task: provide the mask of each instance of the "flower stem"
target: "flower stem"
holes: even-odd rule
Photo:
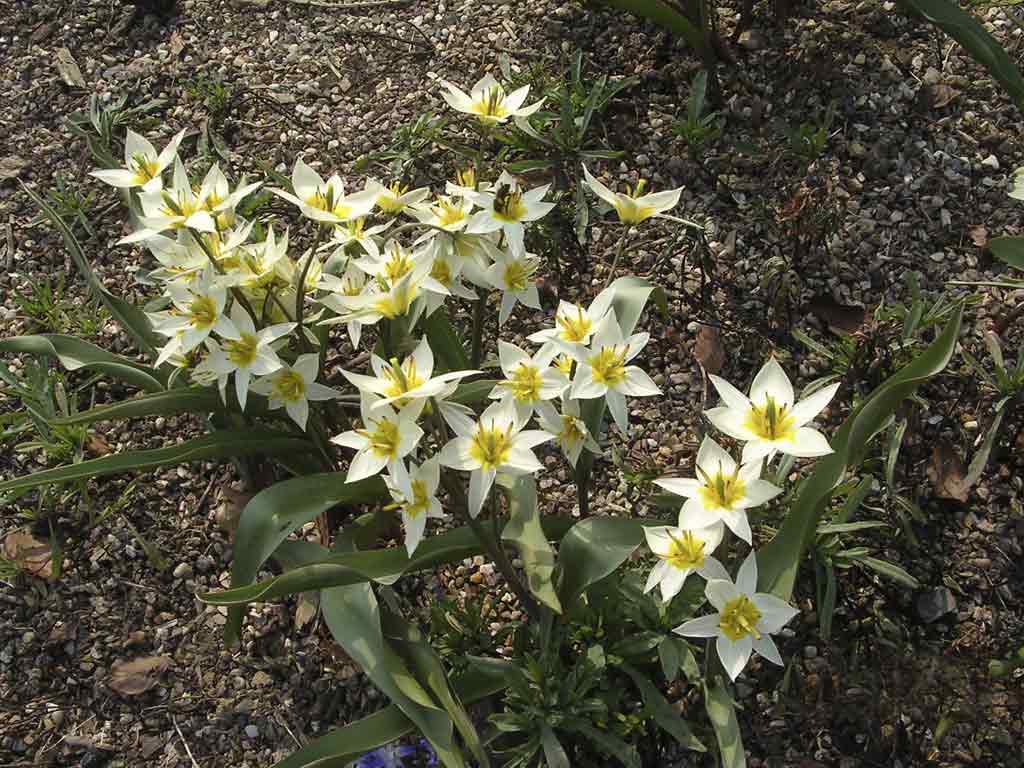
[[[305,336],[303,324],[305,289],[305,283],[309,270],[319,248],[326,227],[318,224],[313,245],[302,267],[296,287],[296,302],[295,309],[296,333],[303,348],[309,351],[311,346]]]
[[[630,232],[630,225],[624,225],[624,230],[618,241],[614,258],[609,272],[603,288],[607,288],[613,280]]]
[[[232,286],[230,289],[233,298],[240,303],[252,319],[254,324],[258,324],[260,319],[249,301],[241,290],[236,286]],[[208,247],[202,238],[202,233],[195,230],[190,230],[194,240],[197,242],[215,269],[220,274],[224,274],[224,270],[217,261]]]
[[[581,520],[589,517],[589,495],[590,467],[588,462],[581,456],[577,461],[577,465],[575,469],[575,481],[577,489]]]
[[[478,291],[473,313],[472,324],[471,358],[470,362],[473,369],[478,369],[480,365],[482,356],[482,340],[486,306],[486,301],[487,295],[485,291]]]

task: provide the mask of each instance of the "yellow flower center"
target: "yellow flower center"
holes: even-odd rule
[[[466,219],[467,215],[465,208],[461,202],[454,202],[451,198],[442,196],[437,199],[437,203],[432,207],[432,211],[437,219],[437,225],[443,227],[453,226]]]
[[[570,312],[563,313],[556,315],[556,324],[559,329],[559,335],[564,341],[585,343],[590,333],[593,324],[588,314],[585,314],[582,308],[577,307],[577,312],[575,316]]]
[[[403,185],[398,181],[394,181],[386,188],[379,195],[376,202],[377,206],[384,212],[395,214],[401,213],[406,208],[406,204],[399,198],[408,191],[408,185]]]
[[[443,259],[437,258],[433,263],[431,267],[430,276],[436,280],[442,285],[447,288],[451,287],[453,280],[450,265]]]
[[[720,614],[719,625],[723,634],[731,640],[735,642],[748,635],[752,635],[758,640],[761,636],[756,627],[761,618],[761,613],[748,596],[742,595],[726,603]]]
[[[393,284],[411,271],[414,265],[413,259],[410,253],[401,247],[396,247],[391,249],[382,269],[382,276],[387,284]]]
[[[557,440],[567,444],[573,444],[585,439],[585,433],[581,426],[582,422],[577,417],[566,414],[561,414],[562,427]]]
[[[397,397],[414,389],[424,383],[423,377],[418,375],[415,360],[410,356],[400,366],[396,357],[392,358],[389,366],[383,370],[383,378],[388,382],[384,393],[387,398]],[[395,407],[401,408],[409,401],[405,399],[395,401]]]
[[[324,189],[319,189],[310,196],[306,198],[305,203],[311,207],[320,210],[330,213],[340,219],[346,219],[350,216],[352,211],[351,207],[345,204],[343,196],[335,200],[333,189],[329,186]]]
[[[471,439],[471,445],[469,451],[470,456],[480,464],[482,469],[496,469],[505,464],[510,456],[512,445],[512,431],[513,427],[510,423],[506,428],[496,427],[492,421],[491,427],[487,427],[482,424],[478,425]]]
[[[385,418],[375,420],[371,419],[372,430],[357,430],[357,433],[368,439],[370,450],[378,456],[393,458],[397,456],[400,439],[399,429],[397,424]]]
[[[227,356],[230,361],[240,368],[248,368],[256,359],[259,341],[256,335],[243,332],[238,340],[225,340],[224,347]]]
[[[520,402],[531,403],[540,400],[541,390],[543,382],[542,372],[535,366],[528,364],[521,364],[516,367],[507,381],[503,383],[512,393],[515,400]]]
[[[204,330],[213,326],[217,319],[218,315],[216,304],[212,298],[208,296],[197,296],[189,303],[189,313],[191,326],[198,330]]]
[[[720,466],[717,473],[713,476],[707,474],[698,466],[698,472],[702,477],[704,483],[699,489],[700,497],[705,507],[712,510],[718,509],[727,510],[732,510],[741,502],[745,494],[745,484],[739,477],[738,467],[732,475],[725,475]]]
[[[522,191],[502,185],[497,191],[493,207],[495,218],[505,223],[518,223],[527,213],[526,207],[522,202]]]
[[[302,376],[297,372],[293,370],[285,370],[274,378],[271,396],[275,399],[282,400],[288,402],[299,402],[305,399],[306,386]]]
[[[590,357],[589,362],[591,366],[593,381],[614,388],[623,382],[626,377],[625,359],[629,350],[629,344],[621,347],[609,346],[602,347],[598,353]]]
[[[626,223],[633,224],[642,222],[649,218],[655,213],[655,209],[651,206],[637,205],[634,201],[632,197],[619,197],[614,205],[621,222]]]
[[[155,178],[159,174],[160,170],[158,159],[154,157],[148,157],[140,153],[134,155],[131,161],[131,170],[134,172],[137,182],[145,183]]]
[[[410,284],[401,290],[393,290],[377,299],[373,305],[373,310],[389,320],[406,314],[418,294],[418,289],[414,284]]]
[[[671,566],[679,570],[696,569],[702,567],[705,561],[705,542],[696,536],[690,531],[684,531],[682,537],[671,536],[671,541],[668,552],[664,555],[658,556],[667,561]]]
[[[528,262],[518,259],[509,262],[505,265],[503,276],[507,290],[515,292],[521,292],[527,289],[530,281],[536,271],[536,267]]]
[[[406,515],[411,518],[415,518],[426,513],[429,508],[429,497],[427,490],[426,483],[422,480],[412,480],[411,485],[413,493],[413,500],[407,500],[403,505],[403,509]]]
[[[562,353],[557,356],[553,362],[554,367],[563,373],[567,376],[571,377],[575,360],[568,353]]]
[[[456,172],[455,180],[457,185],[465,188],[474,189],[476,188],[476,179],[475,170],[472,166]]]
[[[184,227],[184,221],[203,207],[196,197],[189,198],[184,190],[173,193],[165,190],[162,194],[163,203],[158,210],[165,216],[181,220],[169,223],[167,228],[178,229]]]
[[[505,104],[505,95],[504,90],[501,86],[496,84],[483,90],[478,98],[471,106],[471,111],[485,122],[495,122],[508,116],[509,112]]]
[[[773,397],[767,396],[765,404],[761,406],[753,405],[743,425],[761,439],[769,441],[777,441],[792,440],[796,433],[795,420],[789,407],[785,405],[778,405]]]

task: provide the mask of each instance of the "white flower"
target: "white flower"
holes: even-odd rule
[[[366,228],[364,216],[347,222],[342,226],[336,227],[333,234],[333,244],[342,248],[351,243],[356,243],[365,253],[374,258],[378,258],[380,253],[377,235],[388,229],[391,225],[391,221],[378,225]],[[343,255],[336,251],[337,255]]]
[[[648,343],[649,337],[648,333],[637,333],[625,339],[614,314],[609,314],[594,334],[591,350],[578,344],[566,347],[577,361],[577,368],[570,392],[573,399],[587,399],[604,397],[615,422],[624,433],[628,430],[626,396],[651,396],[662,394],[660,390],[646,373],[637,366],[627,364],[638,355]]]
[[[245,409],[250,382],[253,377],[270,374],[282,367],[283,363],[278,357],[272,345],[277,339],[287,334],[295,327],[296,323],[284,323],[268,326],[257,332],[250,315],[237,303],[232,306],[231,319],[238,333],[237,337],[224,340],[223,346],[209,338],[204,341],[210,354],[196,369],[216,374],[223,399],[227,380],[234,373],[236,394],[241,408]]]
[[[215,220],[206,206],[206,198],[211,190],[201,186],[197,193],[192,187],[180,158],[175,158],[171,188],[139,193],[138,200],[143,214],[140,218],[143,228],[117,241],[121,244],[140,242],[164,231],[186,228],[211,233],[217,231]]]
[[[185,135],[184,130],[175,135],[159,154],[152,144],[145,138],[129,129],[125,141],[125,168],[92,171],[90,175],[114,187],[121,188],[131,188],[140,187],[145,192],[155,192],[162,188],[162,173],[175,159],[179,145]]]
[[[695,572],[705,579],[715,579],[728,578],[728,574],[723,565],[710,555],[722,541],[724,528],[720,522],[705,528],[686,529],[668,526],[644,527],[644,533],[648,547],[659,560],[650,573],[644,591],[648,592],[660,584],[663,601],[668,602],[680,592],[687,577]]]
[[[442,195],[435,198],[432,203],[419,206],[410,212],[419,222],[451,232],[461,231],[465,229],[470,220],[470,215],[475,205],[466,197],[459,198]]]
[[[600,447],[591,435],[586,424],[580,417],[579,401],[570,399],[563,399],[561,415],[556,411],[553,405],[546,403],[537,408],[538,419],[542,428],[552,436],[572,466],[576,467],[581,452],[585,448],[595,454],[600,454]]]
[[[203,180],[202,187],[207,190],[204,202],[207,209],[214,215],[219,229],[225,229],[234,225],[235,221],[235,209],[240,201],[261,186],[263,182],[247,183],[244,176],[236,190],[232,192],[228,180],[220,170],[218,164],[214,163]]]
[[[434,357],[427,339],[423,338],[411,354],[400,363],[397,358],[389,362],[376,355],[371,355],[371,367],[375,376],[368,376],[342,370],[343,375],[361,392],[371,393],[379,397],[374,406],[379,408],[389,404],[401,410],[411,405],[415,406],[414,414],[418,415],[427,399],[434,397],[443,399],[456,390],[458,380],[480,372],[469,370],[452,372],[433,377]]]
[[[1019,200],[1024,200],[1024,167],[1016,169],[1012,175],[1012,188],[1008,195],[1010,197]]]
[[[615,193],[595,178],[584,165],[583,167],[586,183],[597,196],[614,207],[621,222],[628,224],[639,223],[653,216],[658,216],[677,205],[683,188],[648,194],[643,194],[646,183],[642,178],[634,188],[625,194]]]
[[[540,343],[558,340],[569,343],[589,345],[591,338],[601,322],[611,310],[614,297],[614,289],[610,287],[601,291],[586,309],[579,305],[564,301],[560,301],[555,317],[555,327],[536,332],[528,337],[530,341]]]
[[[362,428],[346,432],[332,438],[331,442],[358,451],[351,461],[345,482],[354,482],[375,475],[387,466],[390,473],[396,472],[396,466],[413,451],[423,435],[423,431],[415,422],[415,417],[407,410],[397,414],[388,404],[377,407],[377,396],[363,392],[361,401]]]
[[[776,665],[783,665],[779,652],[769,635],[776,633],[797,614],[798,610],[773,595],[755,592],[757,583],[756,555],[752,551],[741,566],[735,584],[729,578],[708,580],[704,594],[718,613],[689,620],[673,631],[684,636],[709,638],[716,637],[716,646],[720,660],[732,680],[736,679],[745,666],[753,650]]]
[[[490,405],[470,429],[465,429],[465,425],[453,425],[459,434],[445,445],[440,454],[440,464],[454,469],[471,472],[468,505],[471,516],[477,517],[498,473],[513,475],[529,474],[543,468],[531,449],[551,439],[551,435],[541,430],[523,430],[524,423],[517,418],[515,410],[510,401],[504,400]]]
[[[301,429],[305,430],[309,410],[308,401],[322,401],[341,397],[340,393],[315,381],[319,370],[319,356],[315,353],[308,353],[298,357],[293,367],[283,363],[281,368],[269,375],[261,378],[252,384],[251,390],[267,397],[269,401],[269,408],[273,410],[284,406],[288,415]]]
[[[442,505],[436,496],[440,477],[440,466],[436,456],[429,459],[419,466],[410,460],[408,471],[402,462],[398,462],[385,480],[392,497],[399,506],[405,530],[405,546],[410,558],[423,538],[428,518],[443,518]]]
[[[367,274],[349,262],[343,275],[339,277],[329,274],[322,274],[317,288],[330,292],[316,300],[338,313],[348,313],[350,308],[346,301],[367,292],[375,292],[376,284],[367,282]],[[344,322],[353,348],[358,348],[361,337],[362,323],[357,320],[346,320],[336,317],[321,321],[320,325],[334,325]]]
[[[171,338],[158,357],[156,364],[161,365],[174,355],[188,353],[200,345],[214,331],[224,338],[238,338],[239,333],[233,322],[224,313],[226,301],[226,289],[217,283],[211,266],[207,265],[199,278],[188,283],[169,283],[165,290],[173,303],[173,311],[148,314],[154,331]]]
[[[481,208],[470,220],[465,231],[469,234],[484,234],[502,230],[512,248],[522,250],[524,241],[524,224],[540,219],[555,207],[555,203],[541,202],[551,185],[546,184],[527,191],[522,190],[516,179],[507,173],[503,173],[492,191],[478,192],[472,196],[473,202]]]
[[[367,216],[372,211],[377,195],[376,190],[368,189],[349,195],[345,194],[344,183],[338,174],[333,175],[326,181],[314,170],[299,158],[293,168],[292,181],[294,194],[276,188],[269,191],[298,206],[303,215],[315,221],[327,224],[336,224]]]
[[[430,194],[429,188],[425,187],[409,190],[408,186],[396,180],[386,187],[375,179],[370,179],[367,183],[367,189],[376,191],[375,205],[382,211],[391,215],[401,214],[422,201]]]
[[[475,169],[472,165],[460,170],[456,171],[455,181],[446,181],[445,188],[446,194],[461,197],[472,197],[473,194],[479,191],[485,191],[491,187],[491,183],[484,181],[477,182]]]
[[[496,288],[503,292],[499,315],[499,325],[503,325],[509,317],[517,302],[538,310],[541,305],[535,281],[535,277],[540,261],[538,257],[525,251],[504,250],[494,252],[495,263],[485,271],[486,279]]]
[[[452,83],[442,80],[441,84],[448,90],[441,95],[449,105],[458,111],[472,115],[487,125],[492,125],[505,122],[511,117],[526,117],[537,111],[543,103],[544,98],[527,107],[523,106],[528,95],[529,85],[523,86],[507,95],[504,88],[488,73],[472,87],[471,92],[467,94]]]
[[[505,378],[496,385],[489,394],[490,399],[500,399],[510,397],[516,409],[519,420],[526,422],[540,404],[558,397],[569,383],[567,377],[559,370],[550,366],[557,352],[556,348],[542,348],[532,357],[522,349],[510,343],[498,340],[499,361]]]
[[[779,363],[772,356],[757,374],[751,386],[749,399],[722,378],[713,375],[709,376],[725,405],[707,410],[705,414],[718,429],[739,440],[747,441],[743,448],[742,459],[743,464],[765,457],[769,460],[778,452],[798,457],[816,457],[830,454],[832,450],[823,434],[815,429],[805,426],[829,404],[839,387],[838,383],[823,388],[795,404],[793,387]]]
[[[408,316],[410,328],[414,325],[426,305],[422,302],[415,302],[426,291],[448,296],[448,290],[429,275],[432,264],[426,260],[415,261],[412,270],[406,273],[385,291],[365,291],[357,296],[337,296],[332,303],[332,308],[339,312],[339,318],[331,322],[344,322],[357,321],[363,325],[371,325],[382,319],[393,319],[400,316]]]
[[[663,478],[654,481],[657,486],[687,499],[679,513],[679,526],[686,529],[700,528],[722,522],[740,538],[750,545],[752,538],[746,510],[765,503],[781,493],[781,489],[760,478],[762,463],[760,459],[738,466],[729,454],[714,440],[706,436],[700,446],[696,460],[697,478]]]

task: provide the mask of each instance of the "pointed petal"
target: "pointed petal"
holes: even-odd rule
[[[788,603],[773,595],[762,593],[752,594],[752,600],[762,615],[757,627],[759,631],[765,634],[775,634],[787,623],[800,612]]]
[[[795,398],[791,382],[783,369],[774,356],[768,360],[755,377],[750,389],[750,401],[758,405],[764,404],[769,396],[773,398],[777,405],[793,406]]]
[[[700,484],[698,480],[694,478],[662,478],[654,480],[654,484],[669,492],[679,496],[688,498],[695,497],[699,494]]]
[[[756,591],[758,574],[756,556],[752,550],[745,559],[740,568],[736,580],[736,588],[741,593],[749,595],[753,595]]]
[[[716,641],[716,648],[721,662],[731,680],[735,681],[748,662],[752,651],[752,641],[751,636],[747,635],[734,642],[723,635],[719,635]]]
[[[706,638],[715,637],[719,634],[720,629],[719,624],[720,618],[717,613],[710,615],[702,616],[688,621],[677,627],[673,631],[678,634],[685,636]]]
[[[776,645],[770,636],[766,635],[762,635],[761,637],[753,641],[753,649],[765,659],[779,666],[784,666],[784,663]]]
[[[820,389],[808,397],[803,399],[794,405],[791,414],[795,421],[795,427],[802,427],[813,419],[831,402],[841,384],[837,383]]]

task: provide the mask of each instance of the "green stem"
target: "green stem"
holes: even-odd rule
[[[232,286],[230,290],[234,299],[240,303],[252,319],[254,325],[259,323],[259,318],[251,304],[242,291],[236,286]],[[220,275],[225,273],[202,238],[202,233],[196,230],[190,230],[194,240],[197,242],[215,269]]]
[[[312,263],[315,258],[321,242],[324,231],[328,228],[318,223],[313,246],[303,265],[295,288],[296,292],[295,317],[296,323],[296,331],[300,344],[306,351],[310,351],[311,347],[305,336],[303,328],[304,318],[305,281]]]
[[[624,230],[618,242],[614,258],[607,278],[604,285],[605,289],[610,285],[613,279],[622,255],[623,254],[630,230],[630,225],[624,225]]]
[[[589,492],[590,470],[589,462],[581,455],[577,462],[575,473],[575,481],[577,489],[581,520],[589,517]]]
[[[487,298],[487,292],[482,290],[477,290],[477,300],[474,306],[472,321],[472,330],[471,353],[470,367],[473,369],[479,369],[482,357],[482,340]]]

